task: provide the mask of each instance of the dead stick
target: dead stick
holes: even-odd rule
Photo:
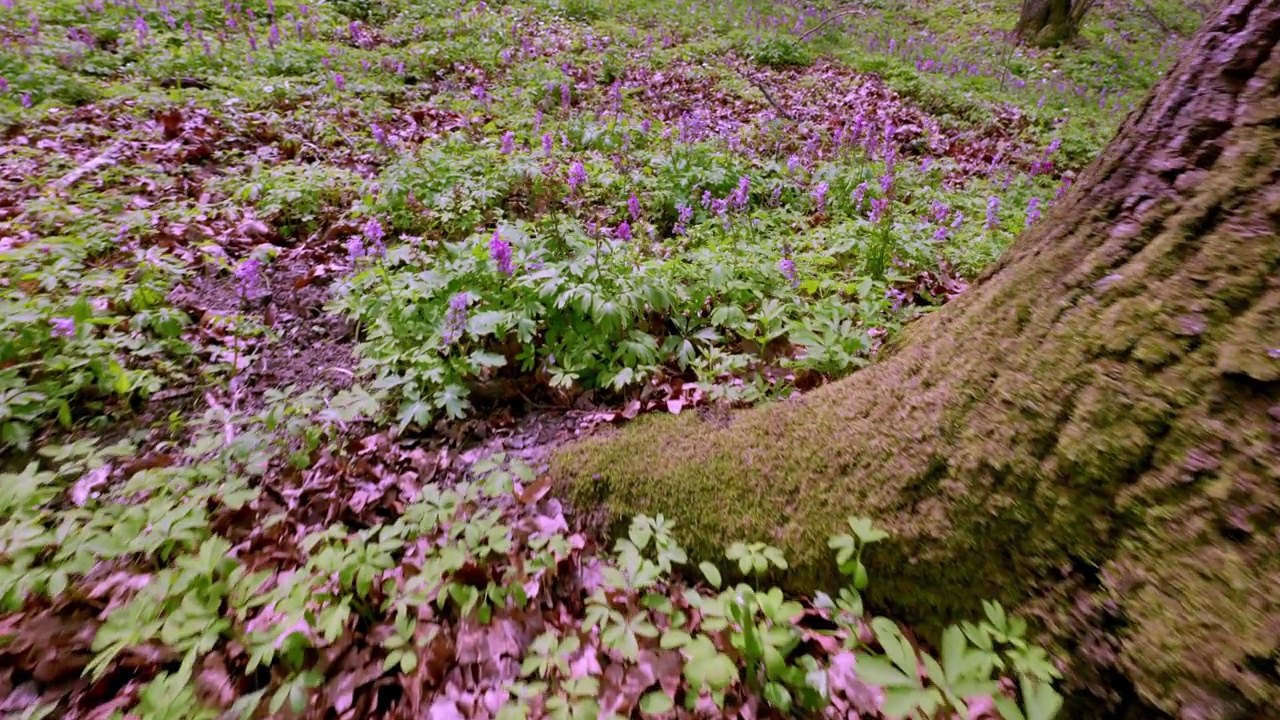
[[[66,190],[86,175],[94,172],[104,165],[110,163],[127,142],[122,140],[117,142],[99,155],[68,173],[53,183],[54,189],[58,191]]]

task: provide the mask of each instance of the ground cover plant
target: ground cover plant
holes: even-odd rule
[[[754,2],[290,2],[13,0],[0,14],[0,624],[0,712],[22,718],[783,716],[803,712],[836,716],[1049,718],[1057,712],[1059,667],[1034,641],[1034,630],[993,602],[982,617],[920,637],[863,605],[864,563],[884,533],[857,516],[830,543],[839,585],[787,597],[778,587],[788,559],[772,546],[726,537],[723,562],[689,564],[664,517],[636,517],[609,541],[590,522],[591,508],[564,509],[542,472],[550,451],[567,439],[647,413],[717,413],[728,407],[778,402],[869,365],[904,325],[953,299],[1060,198],[1198,22],[1193,9],[1149,3],[1145,21],[1120,4],[1097,9],[1076,48],[1037,52],[1008,42],[1016,6],[831,6]]]

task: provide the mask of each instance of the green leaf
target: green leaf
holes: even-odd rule
[[[915,654],[913,649],[894,622],[882,617],[876,617],[870,622],[877,639],[885,653],[894,664],[906,674],[914,678],[918,668]]]
[[[663,649],[672,649],[682,647],[688,644],[692,641],[692,637],[686,632],[676,629],[670,629],[662,634],[660,641],[660,647]]]
[[[869,684],[887,687],[919,687],[914,677],[910,677],[883,658],[859,653],[856,657],[855,671],[859,680]]]
[[[674,706],[673,700],[664,691],[655,691],[646,694],[640,700],[639,705],[642,712],[649,715],[657,715],[665,713],[671,710]]]
[[[501,367],[507,364],[506,357],[500,354],[477,350],[471,354],[469,358],[474,365],[481,367]]]
[[[719,571],[714,564],[704,561],[699,564],[699,567],[707,581],[711,586],[717,589],[721,588],[722,579]]]
[[[1062,707],[1063,699],[1049,684],[1035,681],[1025,676],[1021,676],[1020,683],[1026,715],[1026,720],[1050,720],[1056,716]]]

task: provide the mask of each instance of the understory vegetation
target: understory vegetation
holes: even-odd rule
[[[1088,19],[1078,46],[1048,53],[1010,45],[1016,2],[838,8],[821,4],[623,0],[234,2],[14,0],[0,6],[0,552],[0,714],[17,718],[224,718],[749,716],[994,717],[1046,720],[1059,712],[1058,664],[1036,645],[1034,630],[992,601],[983,616],[923,638],[862,604],[869,579],[862,559],[885,534],[857,516],[829,544],[842,584],[797,597],[778,590],[788,560],[776,547],[725,540],[724,562],[689,566],[664,517],[635,517],[614,542],[589,531],[591,508],[563,508],[543,471],[552,447],[643,413],[684,413],[779,401],[867,366],[905,324],[951,300],[1052,207],[1170,60],[1199,17],[1177,3],[1103,4]]]

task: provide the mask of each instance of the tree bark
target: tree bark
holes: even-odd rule
[[[1074,38],[1085,13],[1094,0],[1023,0],[1018,21],[1015,27],[1015,35],[1023,42],[1040,47],[1056,46]]]
[[[870,604],[879,611],[928,627],[980,615],[979,600],[993,597],[1032,616],[1051,647],[1071,662],[1067,691],[1093,717],[1145,716],[1153,708],[1190,719],[1263,717],[1280,705],[1280,179],[1280,0],[1230,0],[1198,33],[1181,59],[1129,119],[1070,194],[960,299],[907,328],[894,350],[870,368],[807,395],[712,422],[691,414],[643,419],[615,436],[581,443],[557,456],[551,471],[581,507],[602,508],[615,521],[642,512],[673,517],[693,559],[723,560],[723,548],[733,540],[766,540],[784,548],[793,564],[782,584],[804,591],[837,579],[825,540],[851,515],[870,516],[894,535],[871,553]]]

